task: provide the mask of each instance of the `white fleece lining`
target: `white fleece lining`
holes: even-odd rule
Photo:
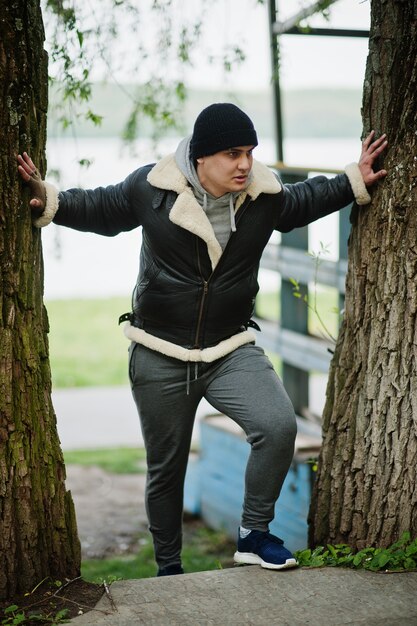
[[[179,194],[189,187],[188,181],[177,166],[174,154],[170,154],[159,161],[152,169],[149,173],[147,179],[150,184],[160,189],[169,190],[174,191]],[[254,159],[252,169],[253,176],[251,182],[248,186],[242,193],[245,197],[249,194],[254,201],[261,193],[275,194],[281,192],[281,185],[270,169],[262,163]]]
[[[212,226],[206,214],[196,199],[187,180],[178,167],[173,154],[165,157],[155,165],[149,173],[147,179],[150,184],[160,189],[171,190],[178,194],[168,218],[174,223],[198,236],[206,243],[213,271],[218,263],[222,253],[221,247],[216,237]],[[281,185],[271,171],[263,164],[254,160],[252,169],[253,175],[251,183],[238,197],[235,207],[236,212],[249,194],[254,201],[262,193],[275,194],[281,192]]]
[[[41,216],[34,221],[34,225],[39,228],[46,226],[52,221],[58,209],[58,191],[55,186],[45,181],[42,182],[44,186],[46,194],[46,205],[44,211]]]
[[[261,193],[272,194],[276,194],[280,192],[282,188],[280,183],[276,177],[269,168],[262,163],[254,159],[252,169],[253,176],[249,185],[243,193],[249,194],[254,201]]]
[[[214,346],[200,350],[198,349],[188,349],[181,346],[149,334],[145,330],[132,326],[128,321],[124,326],[124,334],[128,339],[167,356],[173,358],[186,362],[199,362],[210,363],[230,353],[239,347],[248,343],[255,342],[256,338],[253,332],[248,330],[233,336],[221,342]]]
[[[371,197],[368,192],[366,187],[360,170],[358,164],[354,162],[349,164],[345,168],[345,172],[348,177],[350,183],[355,197],[356,203],[359,205],[365,205],[371,203]]]
[[[169,219],[174,223],[189,231],[203,239],[206,243],[209,256],[213,271],[216,266],[222,254],[222,249],[216,237],[212,226],[206,214],[197,201],[190,187],[178,195],[169,215]]]

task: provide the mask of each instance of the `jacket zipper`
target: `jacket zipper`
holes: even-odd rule
[[[211,277],[211,274],[207,280],[203,277],[203,272],[202,272],[198,237],[196,237],[195,240],[197,256],[198,271],[200,275],[202,281],[203,287],[203,293],[200,302],[199,311],[195,336],[194,345],[194,349],[199,349],[199,337],[200,333],[204,307],[205,302],[208,291],[208,283]]]
[[[195,337],[194,349],[199,349],[199,338],[201,327],[203,315],[204,306],[208,291],[209,282],[214,273],[218,267],[218,265],[214,270],[207,279],[208,280],[204,279],[201,267],[200,254],[199,252],[198,237],[196,237],[196,244],[197,254],[198,268],[203,285],[203,293],[200,302],[199,312]],[[237,217],[240,218],[242,214],[249,204],[251,200],[245,202],[239,211]],[[229,243],[228,241],[222,254],[222,258],[225,253]],[[238,221],[237,219],[236,224],[237,226]],[[219,263],[222,261],[220,259]]]
[[[199,348],[199,342],[198,344],[201,327],[201,324],[203,316],[203,310],[205,302],[206,297],[208,292],[208,281],[203,280],[203,294],[201,298],[198,318],[195,339],[195,343],[194,348],[197,349]]]

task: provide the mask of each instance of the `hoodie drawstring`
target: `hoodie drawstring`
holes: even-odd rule
[[[231,226],[231,230],[232,232],[236,232],[235,216],[233,198],[232,194],[230,194],[229,199],[230,219]]]
[[[186,393],[188,396],[190,391],[191,373],[191,364],[189,360],[187,363],[186,389]],[[194,380],[198,380],[198,362],[194,362]]]

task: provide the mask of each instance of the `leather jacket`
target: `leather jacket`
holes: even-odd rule
[[[308,224],[349,204],[355,198],[347,174],[341,174],[331,179],[319,175],[299,184],[283,185],[273,172],[260,163],[254,160],[252,182],[239,196],[235,208],[236,232],[232,233],[223,252],[207,217],[195,198],[189,184],[170,155],[157,164],[140,167],[119,184],[93,190],[70,189],[59,194],[59,207],[53,222],[80,230],[110,236],[142,226],[142,245],[140,253],[140,269],[132,300],[132,311],[125,332],[128,337],[171,356],[188,361],[213,360],[254,339],[253,333],[247,330],[258,290],[257,277],[261,255],[274,230],[285,232]]]

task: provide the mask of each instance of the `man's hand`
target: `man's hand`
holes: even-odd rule
[[[378,180],[386,176],[388,171],[382,169],[374,173],[373,166],[376,160],[386,147],[388,143],[386,139],[386,134],[384,134],[379,138],[374,141],[372,141],[376,131],[372,131],[364,140],[362,144],[362,150],[358,165],[362,175],[365,185],[368,187],[372,185]]]
[[[30,207],[37,216],[41,215],[45,209],[46,203],[46,191],[40,174],[37,168],[27,153],[25,151],[22,155],[18,155],[17,160],[19,164],[18,169],[19,173],[22,178],[29,186],[31,194]]]

